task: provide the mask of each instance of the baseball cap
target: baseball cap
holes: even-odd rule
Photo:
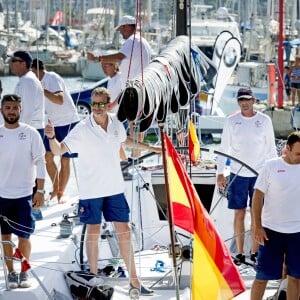
[[[32,68],[39,69],[44,69],[44,65],[43,61],[40,60],[35,58],[36,59],[33,59],[31,66]]]
[[[251,89],[249,88],[240,88],[238,91],[237,96],[237,100],[242,99],[250,99],[248,100],[255,98]]]
[[[127,15],[126,16],[122,16],[120,19],[117,27],[115,27],[115,30],[118,31],[122,25],[135,25],[136,23],[136,19],[134,17]]]
[[[29,52],[25,51],[18,51],[14,52],[12,57],[17,57],[28,63],[31,63],[32,61],[32,57]]]

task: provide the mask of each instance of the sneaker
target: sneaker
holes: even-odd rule
[[[8,284],[9,288],[13,289],[18,288],[19,284],[19,278],[17,272],[13,271],[8,274]]]
[[[257,261],[258,252],[254,252],[256,253],[250,253],[250,260],[254,262],[255,264]]]
[[[20,284],[19,282],[19,287],[24,288],[28,288],[32,285],[31,284],[29,280],[29,276],[27,272],[20,272],[19,278]]]
[[[131,284],[130,285],[130,289],[129,294],[132,289],[136,289],[140,291],[140,295],[146,296],[150,296],[153,295],[154,291],[147,288],[142,285],[141,284],[140,289],[135,287]]]
[[[234,259],[234,263],[237,265],[241,265],[241,264],[245,263],[245,259],[246,259],[244,254],[239,254],[237,255],[236,255]]]

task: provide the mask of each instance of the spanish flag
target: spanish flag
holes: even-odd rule
[[[195,127],[192,121],[190,121],[189,130],[189,144],[188,146],[189,150],[189,154],[192,162],[195,163],[199,157],[200,153],[200,146],[196,131]]]
[[[167,135],[163,133],[166,155],[166,162],[169,181],[169,190],[170,200],[173,212],[174,225],[184,229],[193,235],[193,257],[192,280],[192,300],[224,300],[231,299],[246,290],[241,277],[231,258],[230,252],[216,230],[206,210],[202,204],[192,182],[189,177],[178,154]]]

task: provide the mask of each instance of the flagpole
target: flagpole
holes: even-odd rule
[[[175,242],[173,215],[172,207],[171,204],[169,187],[167,162],[166,157],[166,152],[164,134],[163,135],[164,131],[163,129],[164,125],[165,124],[161,123],[159,124],[160,132],[162,149],[163,165],[164,169],[165,187],[167,204],[168,212],[169,230],[170,230],[171,245],[172,257],[174,273],[175,280],[176,296],[176,300],[180,300],[179,289],[179,285],[177,267],[176,259]]]

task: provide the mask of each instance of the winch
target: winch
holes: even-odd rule
[[[72,235],[73,225],[73,221],[68,219],[72,218],[71,216],[70,218],[68,214],[63,214],[62,219],[63,220],[59,223],[60,227],[60,237],[65,238],[67,238]]]

